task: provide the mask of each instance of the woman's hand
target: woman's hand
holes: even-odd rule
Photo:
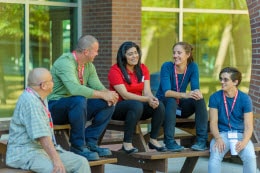
[[[148,97],[149,100],[148,101],[149,106],[153,108],[154,109],[156,109],[159,105],[159,100],[155,97]]]
[[[201,91],[197,89],[192,91],[191,90],[188,94],[188,97],[191,98],[196,99],[194,100],[199,100],[203,98],[203,96],[201,92],[199,92]]]

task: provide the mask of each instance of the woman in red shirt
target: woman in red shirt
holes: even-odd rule
[[[144,64],[141,64],[141,51],[139,46],[133,42],[128,42],[123,43],[120,47],[117,54],[117,64],[113,65],[110,70],[108,75],[108,79],[110,83],[110,90],[116,91],[119,95],[119,100],[116,105],[115,110],[113,114],[112,119],[118,120],[125,121],[125,127],[123,143],[122,149],[128,154],[138,152],[138,149],[132,145],[132,139],[136,124],[140,119],[143,120],[152,117],[151,126],[150,139],[148,145],[150,149],[155,149],[158,151],[166,151],[166,148],[160,144],[157,140],[160,128],[163,122],[165,109],[163,104],[152,94],[150,86],[150,76],[149,72],[147,68]]]

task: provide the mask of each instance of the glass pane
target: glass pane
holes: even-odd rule
[[[207,14],[184,14],[184,36],[183,40],[191,43],[194,47],[194,56],[195,60],[198,64],[200,69],[201,83],[201,87],[204,94],[206,94],[206,100],[208,100],[209,95],[215,91],[221,89],[218,80],[218,75],[221,69],[227,66],[235,66],[242,72],[243,76],[243,81],[239,87],[242,91],[248,92],[248,87],[250,82],[251,68],[251,41],[249,17],[248,15],[241,15]]]
[[[67,3],[74,2],[78,2],[78,0],[44,0],[46,1],[59,2],[69,2]],[[42,0],[29,0],[32,1],[41,1],[42,3]]]
[[[77,32],[72,32],[72,28],[76,31],[76,27],[73,27],[71,23],[71,19],[76,16],[76,8],[64,7],[57,7],[39,6],[31,5],[30,8],[30,62],[32,67],[44,67],[50,69],[52,64],[61,54],[65,52],[69,52],[73,47],[72,38],[77,38]]]
[[[247,10],[247,5],[245,0],[219,0],[215,1],[209,0],[183,0],[184,6],[184,8],[194,8],[217,9],[228,9],[243,10]]]
[[[160,71],[160,68],[163,62],[168,61],[172,59],[172,55],[171,55],[173,43],[178,40],[178,17],[177,13],[150,12],[143,12],[142,15],[142,52],[142,62],[146,64],[149,69],[151,74]]]
[[[164,1],[156,0],[142,0],[142,6],[145,7],[161,7],[172,8],[176,8],[180,5],[178,5],[179,0]]]
[[[0,26],[1,30],[0,35],[0,117],[4,117],[11,116],[18,97],[24,89],[24,31],[23,29],[24,25],[23,21],[24,21],[24,5],[1,3],[0,12]]]
[[[244,92],[248,92],[248,87],[250,82],[251,68],[251,51],[252,53],[249,16],[245,14],[202,14],[184,13],[183,22],[183,40],[192,44],[194,48],[194,57],[199,66],[201,79],[201,88],[206,101],[213,92],[221,88],[218,79],[218,74],[223,67],[228,66],[234,66],[241,70],[243,77],[243,81],[239,86]],[[143,54],[142,58],[142,62],[146,64],[152,75],[158,73],[163,62],[172,60],[172,45],[178,41],[179,27],[178,17],[179,13],[143,11],[142,14],[142,50]],[[205,1],[209,4],[203,7],[211,8],[234,9],[243,9],[247,10],[245,2],[241,1],[224,1],[222,0],[212,5],[212,1]],[[184,0],[190,8],[193,7],[202,8],[202,7],[195,3],[201,1],[188,1]],[[236,5],[231,6],[232,2],[236,4]]]

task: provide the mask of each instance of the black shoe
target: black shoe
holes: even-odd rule
[[[132,149],[126,150],[124,147],[124,145],[122,145],[122,150],[128,154],[131,154],[139,152],[138,151],[138,149],[134,147]]]
[[[150,149],[155,149],[159,152],[166,152],[167,150],[167,148],[163,146],[159,147],[156,146],[150,142],[149,141],[148,145]]]

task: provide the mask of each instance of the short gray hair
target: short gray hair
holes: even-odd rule
[[[48,69],[41,67],[37,67],[39,68],[35,68],[30,71],[28,77],[28,86],[35,86],[40,85],[40,83],[44,81],[46,76],[46,74],[50,73]]]
[[[82,52],[83,50],[91,48],[94,43],[99,41],[93,36],[91,35],[83,35],[85,36],[81,36],[78,41],[76,49],[77,52]]]

